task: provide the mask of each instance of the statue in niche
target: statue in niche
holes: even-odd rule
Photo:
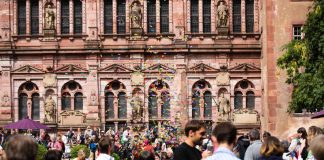
[[[131,9],[131,28],[142,28],[142,13],[140,5],[141,4],[137,1],[136,1],[132,4]]]
[[[220,118],[224,120],[230,120],[230,118],[231,110],[229,101],[224,95],[224,94],[223,92],[219,98],[219,102],[218,103],[219,109],[218,111],[220,115]]]
[[[10,107],[10,98],[7,92],[5,92],[2,98],[2,105],[0,106],[5,107]]]
[[[226,5],[225,5],[223,1],[221,1],[217,8],[218,23],[217,26],[220,27],[226,27],[227,25],[228,13],[228,9]]]
[[[54,120],[54,116],[56,103],[55,102],[52,98],[52,95],[49,95],[46,100],[45,103],[45,118],[47,122],[53,122]]]
[[[140,98],[138,94],[135,94],[132,99],[130,103],[132,107],[132,115],[134,122],[141,122],[144,118],[143,111],[144,103],[142,99]]]
[[[91,91],[90,101],[90,105],[94,106],[97,105],[97,100],[96,91],[94,90]]]
[[[52,8],[52,5],[51,4],[47,4],[45,10],[45,29],[54,29],[54,26],[55,14]]]

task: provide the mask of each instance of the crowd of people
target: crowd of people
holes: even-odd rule
[[[48,150],[42,159],[47,160],[53,160],[70,159],[71,148],[80,145],[84,145],[91,151],[88,157],[85,149],[78,150],[77,156],[76,160],[115,160],[115,159],[128,160],[231,160],[324,160],[324,138],[323,131],[320,127],[314,126],[309,127],[307,131],[304,127],[299,128],[295,134],[282,141],[268,132],[261,134],[258,129],[252,129],[245,135],[238,135],[236,126],[229,122],[218,123],[210,133],[207,133],[207,127],[205,122],[194,120],[190,120],[182,131],[177,127],[172,127],[169,125],[155,126],[148,129],[139,130],[126,127],[118,131],[109,128],[106,132],[89,126],[83,131],[79,128],[75,131],[71,128],[68,132],[64,133],[50,134],[43,132],[41,134],[33,133],[29,130],[23,134],[19,134],[14,131],[4,130],[0,130],[0,160],[36,160],[36,157],[39,145],[45,146]]]

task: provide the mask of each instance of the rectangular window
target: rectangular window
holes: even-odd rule
[[[167,0],[160,0],[160,32],[163,33],[168,33],[169,31],[169,1]]]
[[[61,34],[69,34],[69,26],[70,28],[69,21],[69,0],[62,0],[61,3]]]
[[[18,35],[22,35],[26,34],[26,1],[22,0],[19,0],[18,3]]]
[[[122,33],[126,33],[126,17],[125,8],[126,4],[125,0],[118,0],[117,3],[117,32],[118,34]]]
[[[245,9],[246,13],[246,32],[249,33],[253,32],[254,30],[254,0],[246,0],[246,5]]]
[[[31,34],[34,35],[39,34],[39,5],[38,0],[32,0],[30,1],[31,17]]]
[[[190,13],[191,19],[190,17],[191,23],[191,33],[195,33],[199,32],[199,9],[198,0],[191,0],[190,9]]]
[[[113,33],[113,11],[112,0],[105,0],[104,5],[104,31],[106,34]]]
[[[148,23],[147,22],[148,33],[156,33],[156,0],[148,0],[147,3],[147,21]]]
[[[301,29],[302,31],[302,26],[300,25],[293,25],[293,38],[294,40],[298,40],[302,39],[302,32]]]
[[[204,33],[208,33],[211,32],[211,1],[209,0],[203,0],[203,31]]]
[[[234,0],[233,3],[233,32],[241,32],[241,0]]]
[[[82,34],[82,1],[78,0],[74,0],[74,4],[73,2],[74,6],[74,34]]]

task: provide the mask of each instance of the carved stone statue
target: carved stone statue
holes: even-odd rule
[[[53,100],[51,95],[49,95],[46,100],[45,103],[45,119],[49,122],[53,122],[54,120],[55,107],[56,105],[55,101]]]
[[[94,106],[97,105],[97,98],[95,90],[92,90],[91,92],[90,101],[90,105]]]
[[[223,1],[221,1],[217,8],[218,23],[217,26],[220,27],[226,27],[227,25],[228,13],[228,9],[226,5],[225,6]]]
[[[143,114],[143,108],[144,104],[142,99],[136,94],[132,99],[130,103],[131,103],[132,109],[132,114],[133,120],[137,122],[141,122],[144,119]]]
[[[45,9],[45,29],[54,29],[54,26],[55,14],[50,4],[48,4]]]
[[[219,105],[219,110],[220,118],[224,120],[230,120],[231,109],[230,106],[229,101],[224,95],[224,94],[223,92],[219,98],[218,107]]]
[[[138,5],[141,4],[137,1],[136,1],[132,4],[131,9],[131,13],[130,17],[131,21],[131,28],[142,28],[142,14],[141,7]]]
[[[10,107],[10,98],[7,92],[5,92],[2,98],[2,102],[1,106],[4,107]]]

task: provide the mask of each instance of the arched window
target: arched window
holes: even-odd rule
[[[195,91],[193,94],[192,101],[192,117],[193,119],[201,117],[200,116],[200,93],[199,91]]]
[[[105,112],[107,119],[113,119],[114,117],[114,94],[111,92],[107,92],[105,95]]]
[[[254,30],[254,0],[246,0],[245,15],[246,13],[246,32],[249,33],[253,32]]]
[[[241,0],[233,0],[233,32],[241,32]]]
[[[246,105],[248,109],[254,109],[255,107],[255,97],[254,92],[250,91],[249,90],[246,94]]]
[[[161,107],[161,114],[163,118],[170,118],[170,100],[169,93],[167,92],[162,92],[161,95],[162,101],[163,103]]]
[[[83,94],[79,92],[77,92],[74,96],[74,104],[75,108],[73,109],[78,110],[83,110]]]
[[[61,100],[62,104],[62,110],[71,110],[71,96],[68,92],[64,92],[66,93],[63,93]]]
[[[242,108],[243,104],[243,97],[242,92],[238,91],[237,90],[234,94],[234,109],[237,109]]]
[[[32,96],[32,119],[35,120],[39,120],[40,118],[40,102],[39,95],[38,93],[34,93]]]
[[[155,92],[151,91],[150,91],[148,99],[149,115],[150,118],[157,118],[157,94]]]
[[[18,105],[19,111],[19,119],[22,119],[27,117],[28,116],[27,105],[28,95],[24,93],[21,93],[19,96],[19,107]]]
[[[118,95],[118,118],[127,118],[127,104],[126,97],[126,93],[122,92],[121,91]]]
[[[206,91],[204,94],[204,117],[207,118],[211,118],[212,108],[212,95],[210,91]]]

